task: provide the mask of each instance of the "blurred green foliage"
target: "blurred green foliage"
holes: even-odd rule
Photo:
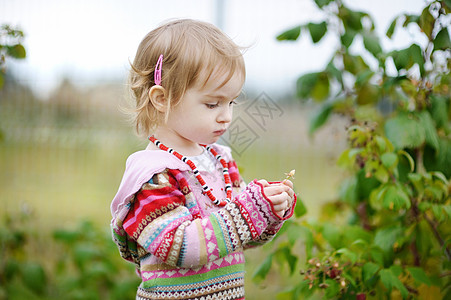
[[[337,163],[348,171],[349,175],[341,184],[337,201],[323,205],[321,219],[305,221],[300,219],[287,222],[278,238],[286,241],[276,246],[253,276],[258,283],[268,275],[275,260],[280,267],[288,262],[293,277],[299,280],[285,291],[279,294],[278,299],[306,299],[320,295],[327,299],[451,299],[451,182],[451,94],[449,88],[451,84],[451,44],[449,35],[451,4],[449,0],[427,1],[422,11],[417,15],[403,14],[395,18],[386,32],[387,38],[394,38],[400,28],[415,27],[425,42],[414,41],[404,49],[385,51],[375,30],[375,24],[368,13],[352,10],[342,0],[314,0],[324,17],[324,21],[299,25],[280,34],[276,39],[295,41],[305,32],[309,32],[313,43],[319,43],[324,36],[335,34],[338,45],[325,69],[302,75],[297,82],[297,96],[304,101],[318,102],[320,108],[311,120],[309,133],[313,134],[328,121],[333,114],[339,114],[349,119],[348,134],[348,147],[338,159]],[[300,261],[302,278],[294,271],[296,262]],[[299,248],[305,252],[305,261],[298,259]],[[303,210],[295,216],[303,216]]]
[[[9,25],[5,24],[0,26],[0,90],[4,84],[4,78],[6,71],[6,58],[8,57],[16,59],[24,59],[26,56],[26,51],[22,43],[24,37],[24,33],[20,30],[12,27]]]
[[[134,298],[139,280],[138,276],[131,276],[134,267],[123,263],[118,254],[117,248],[112,242],[108,230],[101,230],[94,223],[87,221],[80,222],[77,226],[71,229],[59,229],[49,233],[33,226],[33,214],[25,211],[16,215],[4,215],[1,220],[0,233],[0,299],[97,299],[130,299]]]

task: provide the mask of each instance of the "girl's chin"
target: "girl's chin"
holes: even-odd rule
[[[203,140],[203,141],[199,143],[201,144],[210,144],[215,143],[219,140],[220,136],[215,136],[213,137],[212,137],[204,139]]]

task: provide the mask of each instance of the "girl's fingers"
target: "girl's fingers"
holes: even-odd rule
[[[277,213],[281,212],[285,212],[287,209],[287,203],[283,203],[285,204],[275,205],[274,206],[274,211]]]
[[[267,196],[271,196],[280,194],[284,192],[286,192],[288,193],[290,188],[287,186],[280,184],[273,184],[263,188],[266,195]]]
[[[280,184],[278,185],[274,185],[274,184],[264,188],[265,195],[269,197],[282,194],[282,193],[286,193],[290,198],[290,202],[293,202],[294,200],[295,194],[293,190],[289,187],[285,185]]]
[[[288,193],[286,192],[282,192],[282,193],[268,197],[274,205],[279,205],[284,203],[288,201],[289,201],[290,197]]]
[[[261,179],[261,180],[256,181],[261,184],[264,188],[270,186],[270,185],[265,179]]]
[[[281,182],[281,183],[285,185],[286,185],[292,189],[293,189],[293,183],[288,179],[286,179]]]

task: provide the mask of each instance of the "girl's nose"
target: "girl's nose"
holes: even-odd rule
[[[233,108],[230,106],[226,106],[228,107],[224,107],[219,115],[218,114],[217,121],[220,123],[227,123],[231,122],[232,118]]]

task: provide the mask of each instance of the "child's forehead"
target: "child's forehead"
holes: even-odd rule
[[[244,83],[244,75],[242,71],[237,68],[233,70],[229,69],[221,69],[217,67],[209,70],[206,68],[201,72],[200,77],[197,84],[196,83],[197,88],[207,92],[215,92],[219,90],[230,82],[232,78],[236,81],[235,85],[239,85],[240,91]]]

